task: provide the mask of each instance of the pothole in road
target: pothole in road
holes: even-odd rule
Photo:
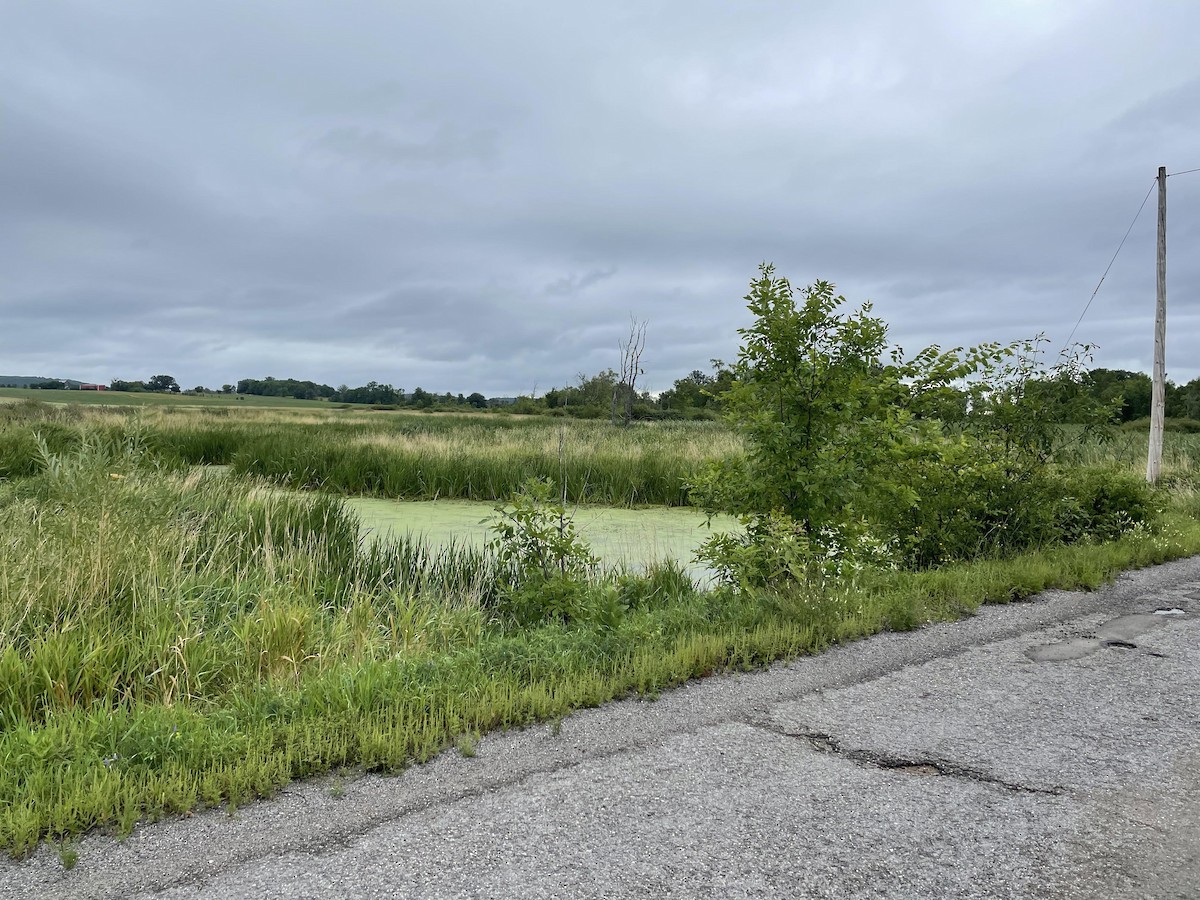
[[[1101,642],[1101,647],[1116,649],[1136,649],[1137,645],[1131,642],[1122,640],[1105,640]]]
[[[1076,638],[1047,645],[1032,647],[1025,650],[1025,656],[1036,662],[1058,662],[1082,659],[1092,654],[1100,647],[1100,642],[1094,639]]]
[[[1116,641],[1131,642],[1140,635],[1163,624],[1162,618],[1153,615],[1143,614],[1132,614],[1115,618],[1105,623],[1096,630],[1096,638],[1102,641]]]
[[[1183,610],[1168,611],[1157,610],[1152,614],[1135,614],[1117,617],[1100,626],[1092,638],[1074,638],[1050,644],[1028,648],[1024,652],[1026,657],[1036,662],[1059,662],[1083,659],[1101,648],[1118,649],[1139,649],[1133,638],[1164,624],[1164,615],[1184,615]]]

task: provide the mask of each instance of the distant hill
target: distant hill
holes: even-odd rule
[[[32,376],[0,375],[0,387],[28,388],[30,385],[52,380],[61,380],[71,388],[78,388],[82,382],[71,379],[56,379],[45,376]]]

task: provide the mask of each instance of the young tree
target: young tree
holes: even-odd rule
[[[755,322],[745,329],[731,384],[721,399],[726,417],[746,440],[746,457],[714,465],[693,486],[693,495],[707,511],[739,514],[745,526],[745,536],[715,535],[700,553],[724,577],[745,585],[773,585],[881,560],[920,567],[1095,535],[1109,538],[1153,514],[1149,495],[1139,478],[1094,474],[1081,481],[1053,464],[1063,453],[1064,436],[1098,432],[1114,415],[1114,403],[1100,403],[1079,389],[1086,376],[1087,347],[1067,352],[1049,369],[1041,361],[1042,337],[1009,345],[987,344],[967,350],[930,347],[907,359],[899,347],[887,349],[887,324],[871,315],[869,303],[849,315],[838,312],[845,302],[827,282],[817,282],[798,293],[765,264],[746,299]]]
[[[942,425],[927,414],[951,386],[1003,351],[991,344],[964,354],[930,348],[905,361],[899,347],[887,354],[887,324],[870,315],[870,303],[847,315],[839,312],[845,301],[828,282],[815,282],[797,295],[789,282],[764,263],[746,298],[755,323],[739,331],[743,341],[729,387],[720,397],[725,417],[746,440],[747,455],[712,466],[692,487],[705,511],[738,514],[746,528],[745,539],[717,536],[710,540],[702,553],[721,572],[738,570],[756,584],[797,577],[798,569],[814,559],[827,558],[872,538],[871,523],[886,518],[889,509],[913,506],[920,496],[906,473],[911,459],[937,451]]]

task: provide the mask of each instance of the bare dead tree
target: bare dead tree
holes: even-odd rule
[[[640,359],[644,348],[647,322],[640,322],[631,315],[629,337],[619,342],[621,353],[621,365],[618,382],[613,386],[611,417],[612,424],[616,425],[618,396],[623,398],[622,409],[623,425],[627,427],[632,419],[634,398],[636,394],[636,382],[639,375],[644,374],[644,370],[640,366]]]

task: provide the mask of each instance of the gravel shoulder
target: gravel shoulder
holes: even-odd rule
[[[310,780],[231,814],[217,810],[139,828],[124,842],[97,833],[78,841],[78,866],[64,870],[54,849],[44,847],[25,862],[0,861],[0,898],[617,897],[910,897],[1115,898],[1200,896],[1200,620],[1200,557],[1130,573],[1095,593],[1047,592],[1029,602],[985,609],[970,619],[902,634],[886,634],[756,673],[722,676],[690,683],[653,701],[628,700],[577,713],[560,724],[486,736],[470,759],[452,751],[402,775]]]

